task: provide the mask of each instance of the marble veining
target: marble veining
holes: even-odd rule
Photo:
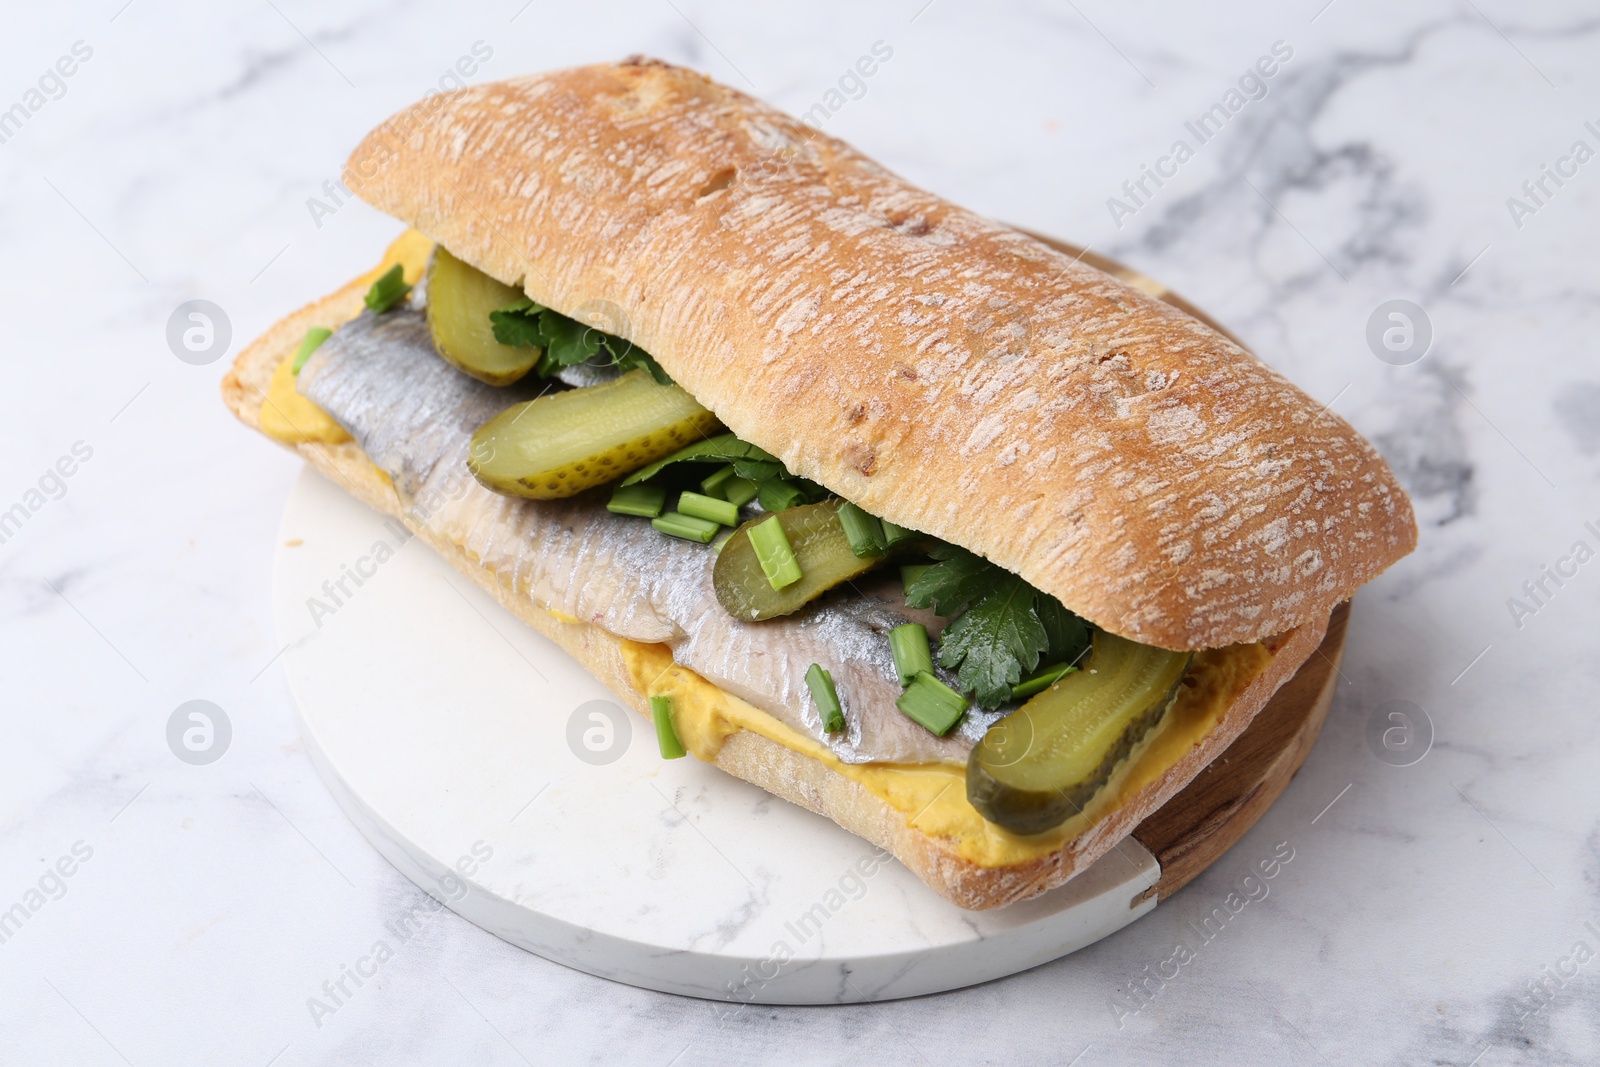
[[[592,739],[595,682],[552,644],[513,624],[503,649],[483,648],[475,622],[507,618],[487,595],[461,589],[432,554],[398,555],[328,622],[308,620],[306,599],[355,547],[377,536],[383,521],[309,472],[296,483],[283,517],[282,537],[300,542],[277,553],[273,593],[280,637],[290,644],[283,658],[308,751],[341,806],[377,849],[443,905],[512,943],[584,971],[643,987],[740,1004],[829,1004],[910,997],[989,981],[1066,954],[1140,919],[1155,903],[1140,898],[1160,873],[1154,856],[1124,841],[1069,884],[1019,906],[986,913],[964,912],[937,896],[889,856],[803,810],[692,760],[663,763],[648,732],[628,729],[630,713],[608,702],[599,705],[615,733]],[[333,992],[311,1002],[318,1015],[339,1006]],[[835,971],[851,975],[842,988],[830,978]]]
[[[1517,226],[1506,202],[1600,118],[1592,5],[1416,2],[1230,6],[916,2],[758,7],[706,1],[609,5],[219,5],[111,3],[20,7],[7,27],[2,115],[79,39],[95,56],[0,146],[9,383],[0,411],[0,513],[20,502],[30,517],[0,543],[0,671],[6,697],[0,780],[1,1059],[23,1063],[640,1062],[921,1062],[1594,1064],[1600,965],[1575,949],[1600,950],[1600,818],[1592,783],[1600,726],[1592,712],[1600,571],[1584,563],[1518,625],[1506,603],[1600,524],[1594,237],[1600,206],[1600,163],[1590,161]],[[233,425],[215,397],[224,362],[182,363],[167,345],[168,318],[184,300],[213,300],[231,322],[230,353],[282,315],[362,272],[397,227],[358,203],[319,217],[308,209],[362,133],[430,88],[480,39],[493,51],[472,82],[643,51],[699,67],[797,113],[838,90],[826,127],[922,185],[990,215],[1092,246],[1172,285],[1379,444],[1418,504],[1422,546],[1359,597],[1333,715],[1306,766],[1253,832],[1194,884],[1118,934],[1053,964],[953,994],[823,1009],[746,1006],[653,993],[555,965],[441,908],[367,842],[320,780],[296,720],[269,608],[278,519],[300,464]],[[1278,39],[1295,51],[1279,76],[1120,228],[1105,203]],[[1365,337],[1375,307],[1398,297],[1424,307],[1435,337],[1421,361],[1398,367],[1376,359]],[[179,760],[166,739],[173,710],[194,698],[215,702],[232,725],[228,752],[211,765]],[[1282,841],[1297,857],[1217,938],[1200,944],[1192,928]],[[1432,748],[1409,767],[1385,763],[1369,738],[1395,700],[1423,711]],[[735,939],[761,899],[758,885],[706,917],[704,940]],[[882,39],[895,54],[858,94],[840,75]],[[62,488],[40,476],[80,440],[95,454]],[[1195,957],[1172,977],[1139,986],[1186,937]],[[513,823],[565,811],[556,781]],[[1134,1014],[1111,1009],[1138,986],[1147,996]],[[475,837],[440,844],[470,860]],[[58,874],[78,843],[93,856]]]

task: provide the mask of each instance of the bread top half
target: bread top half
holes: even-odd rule
[[[376,128],[353,153],[344,176],[352,191],[542,304],[637,343],[733,432],[780,457],[791,470],[889,520],[962,546],[1016,573],[1098,626],[1138,641],[1180,650],[1258,640],[1319,618],[1416,545],[1413,509],[1384,460],[1353,428],[1209,326],[1031,238],[911,185],[846,145],[744,94],[680,67],[639,59],[530,76],[428,97]]]

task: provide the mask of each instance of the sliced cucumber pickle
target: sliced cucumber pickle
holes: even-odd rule
[[[748,534],[751,527],[774,517],[762,514],[741,526],[724,544],[713,568],[713,585],[718,600],[731,616],[744,621],[758,621],[791,614],[837,585],[861,575],[882,562],[881,558],[857,558],[838,516],[844,502],[836,498],[818,503],[791,507],[775,512],[801,569],[801,578],[774,590]]]
[[[457,258],[441,246],[436,248],[428,269],[426,288],[426,314],[435,348],[444,359],[470,375],[492,385],[508,385],[529,374],[543,352],[537,347],[504,345],[495,338],[489,313],[525,299],[524,292],[502,283]]]
[[[986,820],[1017,833],[1032,834],[1051,829],[1082,810],[1109,781],[1116,767],[1162,720],[1174,702],[1193,654],[1162,650],[1096,630],[1087,668],[1072,672],[990,727],[968,758],[967,798]]]
[[[614,381],[550,394],[510,407],[481,426],[473,435],[468,463],[473,474],[483,485],[499,493],[536,499],[565,498],[617,479],[719,429],[715,416],[679,387],[657,385],[646,370],[631,371]]]

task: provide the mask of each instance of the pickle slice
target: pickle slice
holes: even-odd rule
[[[646,370],[633,370],[612,382],[549,394],[508,408],[481,426],[473,435],[467,464],[475,477],[488,488],[504,494],[537,499],[565,498],[614,480],[720,428],[715,416],[679,387],[657,385]]]
[[[985,819],[1015,833],[1032,834],[1051,829],[1084,809],[1109,780],[1116,767],[1161,721],[1174,702],[1192,653],[1167,651],[1096,630],[1087,668],[1072,672],[990,728],[969,756],[967,780],[968,799]]]
[[[537,347],[504,345],[495,338],[489,313],[525,299],[522,291],[502,283],[457,258],[441,246],[435,250],[427,272],[426,291],[426,314],[435,348],[445,360],[474,377],[494,386],[511,384],[532,371],[543,351]]]
[[[748,531],[754,525],[771,520],[772,515],[760,515],[741,526],[723,545],[713,569],[713,587],[719,601],[732,617],[745,621],[758,621],[791,614],[834,587],[867,572],[884,559],[856,557],[838,514],[845,501],[835,498],[823,502],[786,508],[775,514],[800,565],[801,578],[775,590],[763,569]]]

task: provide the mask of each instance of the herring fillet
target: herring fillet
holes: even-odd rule
[[[831,748],[844,762],[965,763],[968,751],[998,714],[972,710],[948,737],[938,739],[894,707],[900,692],[887,632],[905,621],[937,621],[898,603],[897,587],[879,580],[826,598],[791,616],[757,623],[736,621],[719,605],[712,587],[713,550],[661,534],[646,521],[606,511],[602,494],[593,492],[565,500],[534,501],[498,495],[476,482],[466,468],[471,436],[477,427],[506,408],[553,387],[529,378],[509,387],[490,387],[454,369],[435,354],[424,315],[409,307],[378,315],[366,312],[325,341],[301,370],[297,388],[349,431],[375,465],[387,472],[414,519],[463,547],[513,593],[631,640],[669,645],[675,661]],[[838,735],[827,735],[803,679],[813,661],[833,672],[848,726]]]

